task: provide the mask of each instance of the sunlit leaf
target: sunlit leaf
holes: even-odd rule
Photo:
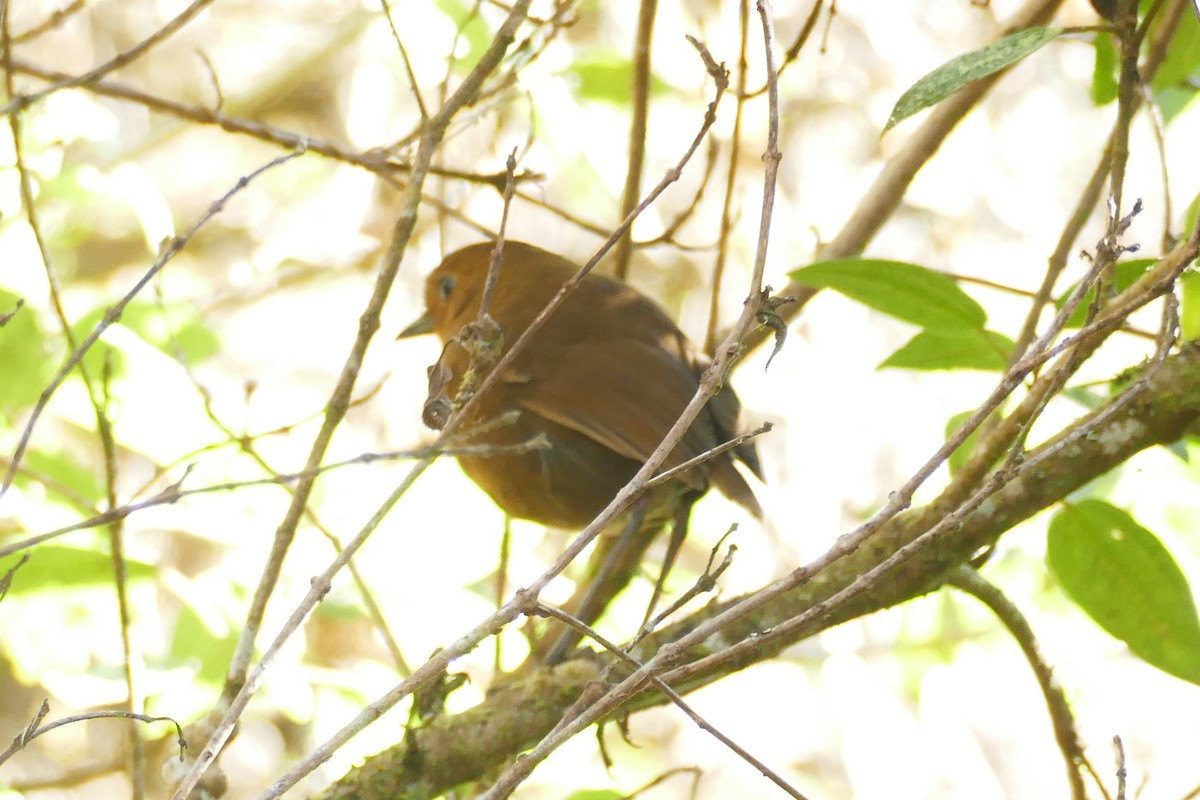
[[[94,466],[81,463],[79,458],[68,453],[53,451],[37,448],[32,448],[26,452],[23,463],[32,473],[50,479],[85,502],[93,504],[102,500],[104,496],[103,488],[98,478],[98,473]],[[37,479],[18,474],[17,481],[18,485],[28,485]],[[46,496],[59,500],[59,493],[53,488],[49,488]]]
[[[1165,57],[1151,81],[1151,87],[1156,90],[1173,87],[1195,78],[1200,67],[1200,11],[1193,13],[1183,13],[1166,49]]]
[[[470,66],[475,64],[491,42],[491,34],[485,21],[478,12],[478,8],[474,4],[460,0],[436,0],[436,7],[454,22],[468,46],[465,51],[455,51],[456,61]]]
[[[566,74],[574,76],[576,83],[575,96],[582,98],[606,101],[624,107],[628,106],[633,76],[633,63],[627,58],[614,55],[578,60],[566,70]],[[650,78],[649,88],[650,96],[660,95],[667,91],[669,86],[652,74]]]
[[[959,288],[952,278],[921,266],[903,262],[868,259],[842,259],[815,263],[792,272],[789,276],[800,284],[816,288],[830,288],[876,310],[923,328],[951,331],[979,330],[986,321],[986,314],[979,304]]]
[[[182,359],[189,364],[196,364],[210,357],[219,350],[219,340],[203,322],[194,308],[178,304],[163,307],[156,304],[135,302],[129,304],[115,323],[121,325],[137,334],[142,339],[173,359]],[[121,350],[101,340],[93,346],[84,360],[85,365],[97,375],[105,357],[112,375],[125,375],[125,361]],[[91,333],[104,316],[107,308],[97,308],[80,318],[73,327],[80,342]]]
[[[49,354],[49,347],[38,327],[32,308],[28,305],[17,308],[19,296],[0,288],[0,313],[11,314],[7,322],[0,330],[0,409],[20,409],[33,404],[46,384],[54,373],[56,366]]]
[[[1195,101],[1200,92],[1188,85],[1182,85],[1175,87],[1170,87],[1154,92],[1153,97],[1165,124],[1169,124]]]
[[[1200,273],[1194,272],[1186,272],[1180,279],[1182,299],[1180,311],[1180,322],[1183,340],[1192,340],[1200,338]]]
[[[1033,53],[1062,33],[1062,29],[1053,27],[1031,27],[1008,36],[974,51],[955,58],[921,78],[899,98],[885,126],[885,131],[912,115],[943,100],[971,81],[986,77],[1008,67]]]
[[[948,459],[948,464],[951,475],[956,474],[972,453],[979,434],[979,428],[975,429],[959,447],[952,452]],[[969,411],[953,415],[946,423],[945,434],[947,441],[973,413]]]
[[[111,584],[114,580],[112,559],[108,554],[95,550],[54,545],[41,545],[32,551],[32,556],[13,581],[11,593],[17,595],[33,592],[71,587]],[[155,574],[154,565],[130,559],[126,557],[126,579],[133,581],[151,579]]]
[[[1122,510],[1100,500],[1090,499],[1066,507],[1055,515],[1049,526],[1047,559],[1050,568],[1070,598],[1109,633],[1126,643],[1134,654],[1162,670],[1190,682],[1200,683],[1200,620],[1191,590],[1177,563],[1155,535]]]
[[[567,796],[566,800],[620,800],[628,796],[622,793],[606,789],[586,789],[573,792]]]
[[[178,304],[161,307],[151,304],[130,304],[122,316],[121,322],[151,344],[174,358],[183,358],[188,364],[195,364],[215,354],[219,348],[219,341],[202,321],[194,308]]]
[[[972,369],[1002,371],[1008,366],[1008,356],[1014,345],[1010,339],[996,332],[976,329],[967,329],[960,331],[949,331],[928,329],[920,332],[880,364],[878,368],[900,368],[929,371],[934,370]]]
[[[184,605],[180,610],[176,618],[169,651],[171,657],[176,660],[197,665],[197,678],[218,685],[224,678],[237,641],[237,631],[231,627],[221,630],[214,630],[194,608]]]
[[[1109,36],[1099,32],[1095,37],[1093,45],[1094,53],[1094,63],[1090,91],[1092,102],[1099,107],[1105,105],[1116,99],[1118,87],[1117,72],[1119,61],[1116,51]]]

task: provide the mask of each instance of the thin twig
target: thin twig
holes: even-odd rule
[[[749,45],[749,0],[739,0],[739,51],[736,71],[735,106],[733,125],[730,135],[730,154],[723,194],[717,254],[712,272],[708,314],[703,345],[703,351],[711,356],[717,342],[717,333],[719,325],[719,297],[729,252],[729,247],[733,225],[733,206],[737,175],[740,164],[742,121],[747,100],[745,96],[748,67],[747,49]]]
[[[497,282],[511,205],[515,188],[516,148],[510,152],[506,162],[506,177],[504,188],[500,223],[492,252],[481,298],[476,323],[480,325],[489,314],[491,299]]]
[[[72,0],[68,5],[51,13],[40,23],[25,31],[15,34],[11,38],[11,42],[15,44],[24,43],[62,26],[74,15],[86,8],[87,0]]]
[[[29,95],[13,96],[8,103],[0,108],[0,115],[11,114],[60,90],[89,84],[109,73],[128,65],[142,56],[154,47],[175,33],[215,0],[194,0],[187,7],[155,32],[137,44],[124,50],[108,61],[83,74],[58,81],[50,86]]]
[[[699,728],[707,732],[790,796],[799,800],[807,800],[804,796],[780,776],[709,722],[697,712],[669,685],[653,674],[650,681],[673,704],[686,714]],[[623,648],[615,644],[575,617],[560,609],[537,602],[531,612],[554,618],[596,642],[618,659],[636,670],[643,666]],[[569,711],[564,718],[564,722],[572,718]]]
[[[429,116],[409,56],[408,51],[403,42],[396,27],[389,0],[380,0],[390,31],[395,42],[403,63],[410,88],[418,108],[421,120],[427,120]]]
[[[341,162],[353,165],[395,182],[395,174],[407,174],[412,168],[411,164],[388,155],[389,148],[376,148],[363,152],[352,151],[330,142],[200,106],[184,104],[155,96],[115,82],[96,80],[83,85],[81,89],[98,95],[127,101],[175,118],[202,125],[216,126],[227,132],[247,136],[288,149],[300,149]],[[503,189],[504,172],[484,174],[431,166],[428,173],[440,177],[495,187],[498,191]],[[13,70],[18,73],[31,75],[60,84],[75,80],[75,76],[14,59]],[[539,173],[523,172],[515,177],[519,183],[537,182],[545,177]]]
[[[697,596],[712,591],[716,586],[718,580],[733,563],[733,558],[737,551],[737,545],[730,545],[723,559],[716,564],[716,558],[723,543],[738,528],[735,522],[711,549],[708,561],[703,572],[696,580],[691,587],[651,620],[645,622],[637,634],[625,648],[628,652],[667,619]]]
[[[973,596],[989,608],[1009,631],[1020,647],[1034,674],[1046,702],[1058,745],[1064,760],[1072,798],[1076,800],[1086,800],[1086,793],[1079,767],[1083,758],[1078,732],[1065,694],[1054,677],[1051,667],[1043,658],[1031,627],[1016,605],[995,586],[982,577],[975,569],[962,564],[949,575],[950,584]]]
[[[1116,800],[1125,800],[1126,796],[1127,780],[1126,756],[1122,739],[1119,735],[1114,735],[1113,741],[1116,759],[1116,771],[1117,783]]]
[[[164,721],[172,723],[175,727],[181,752],[186,748],[181,725],[171,717],[163,716],[153,716],[125,711],[94,711],[71,715],[44,725],[40,723],[48,715],[50,708],[48,702],[44,700],[38,712],[22,734],[15,738],[8,748],[0,754],[0,765],[26,746],[34,739],[63,726],[96,719],[126,719],[149,723]]]
[[[756,429],[737,436],[698,455],[674,467],[659,473],[646,482],[645,486],[647,490],[672,479],[678,475],[740,446],[746,442],[769,432],[773,429],[773,423],[765,422]]]
[[[650,88],[652,73],[651,63],[653,34],[658,0],[639,0],[638,20],[632,58],[632,83],[630,89],[629,105],[631,112],[630,130],[628,139],[626,175],[622,196],[620,217],[627,217],[636,206],[640,195],[645,156]],[[614,274],[617,279],[623,281],[627,279],[633,252],[632,230],[627,230],[616,245]]]
[[[132,502],[101,512],[81,521],[11,543],[0,547],[0,559],[72,532],[108,525],[127,518],[133,514],[154,507],[173,504],[184,498],[198,495],[230,492],[250,487],[284,485],[291,484],[349,466],[374,464],[381,461],[430,459],[442,456],[486,456],[522,453],[546,449],[550,442],[539,436],[525,441],[508,445],[471,445],[443,447],[430,446],[411,450],[391,451],[380,453],[364,453],[354,457],[326,464],[312,470],[304,470],[294,473],[272,473],[269,477],[212,484],[190,489],[181,488],[191,470],[191,466],[185,469],[183,477],[147,499]],[[468,434],[480,430],[474,427]]]

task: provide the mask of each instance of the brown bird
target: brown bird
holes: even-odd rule
[[[698,389],[699,377],[710,363],[657,305],[627,285],[590,273],[549,319],[485,395],[462,428],[463,438],[455,447],[486,445],[494,452],[457,455],[463,471],[511,516],[565,529],[581,529],[605,507],[655,449]],[[476,373],[467,386],[472,392],[501,353],[472,362],[467,348],[479,349],[459,333],[478,316],[493,243],[479,243],[450,254],[428,277],[425,288],[426,314],[402,332],[400,338],[434,331],[445,345],[441,358],[430,370],[430,392],[425,413],[426,423],[439,428],[470,370]],[[691,505],[711,485],[758,517],[762,514],[752,490],[734,465],[735,458],[762,477],[754,444],[746,442],[675,477],[667,485],[677,500],[671,510],[636,508],[625,535],[604,537],[590,563],[602,562],[596,582],[606,578],[619,584],[602,592],[593,587],[565,607],[589,625],[631,577],[652,536],[667,518],[676,520],[673,538],[681,541]],[[578,268],[566,259],[528,244],[506,241],[489,312],[502,331],[503,348],[513,344]],[[741,403],[726,385],[709,402],[662,466],[665,471],[721,444],[735,435]],[[518,449],[541,434],[549,445],[542,448]],[[561,659],[575,641],[558,644],[550,661]],[[515,412],[515,421],[498,421],[507,412]],[[664,573],[674,555],[670,546]]]

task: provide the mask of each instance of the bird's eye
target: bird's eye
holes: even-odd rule
[[[448,299],[455,285],[455,280],[453,276],[444,276],[438,284],[438,293],[441,299],[444,300]]]

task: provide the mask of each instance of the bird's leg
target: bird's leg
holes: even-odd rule
[[[664,589],[666,580],[688,532],[691,511],[695,502],[701,495],[694,493],[686,494],[675,510],[671,534],[658,578],[655,583],[651,598],[647,606],[644,618],[642,622],[642,629],[644,632],[654,614]]]
[[[616,534],[601,534],[587,565],[588,579],[564,605],[565,609],[581,622],[590,625],[599,617],[610,602],[630,582],[640,563],[642,556],[652,540],[657,528],[661,526],[661,518],[648,519],[651,502],[650,496],[643,495],[630,507],[621,531]],[[575,629],[567,629],[561,633],[542,661],[547,664],[555,664],[565,660],[578,643],[582,634]],[[559,624],[553,623],[542,641],[548,641]]]

